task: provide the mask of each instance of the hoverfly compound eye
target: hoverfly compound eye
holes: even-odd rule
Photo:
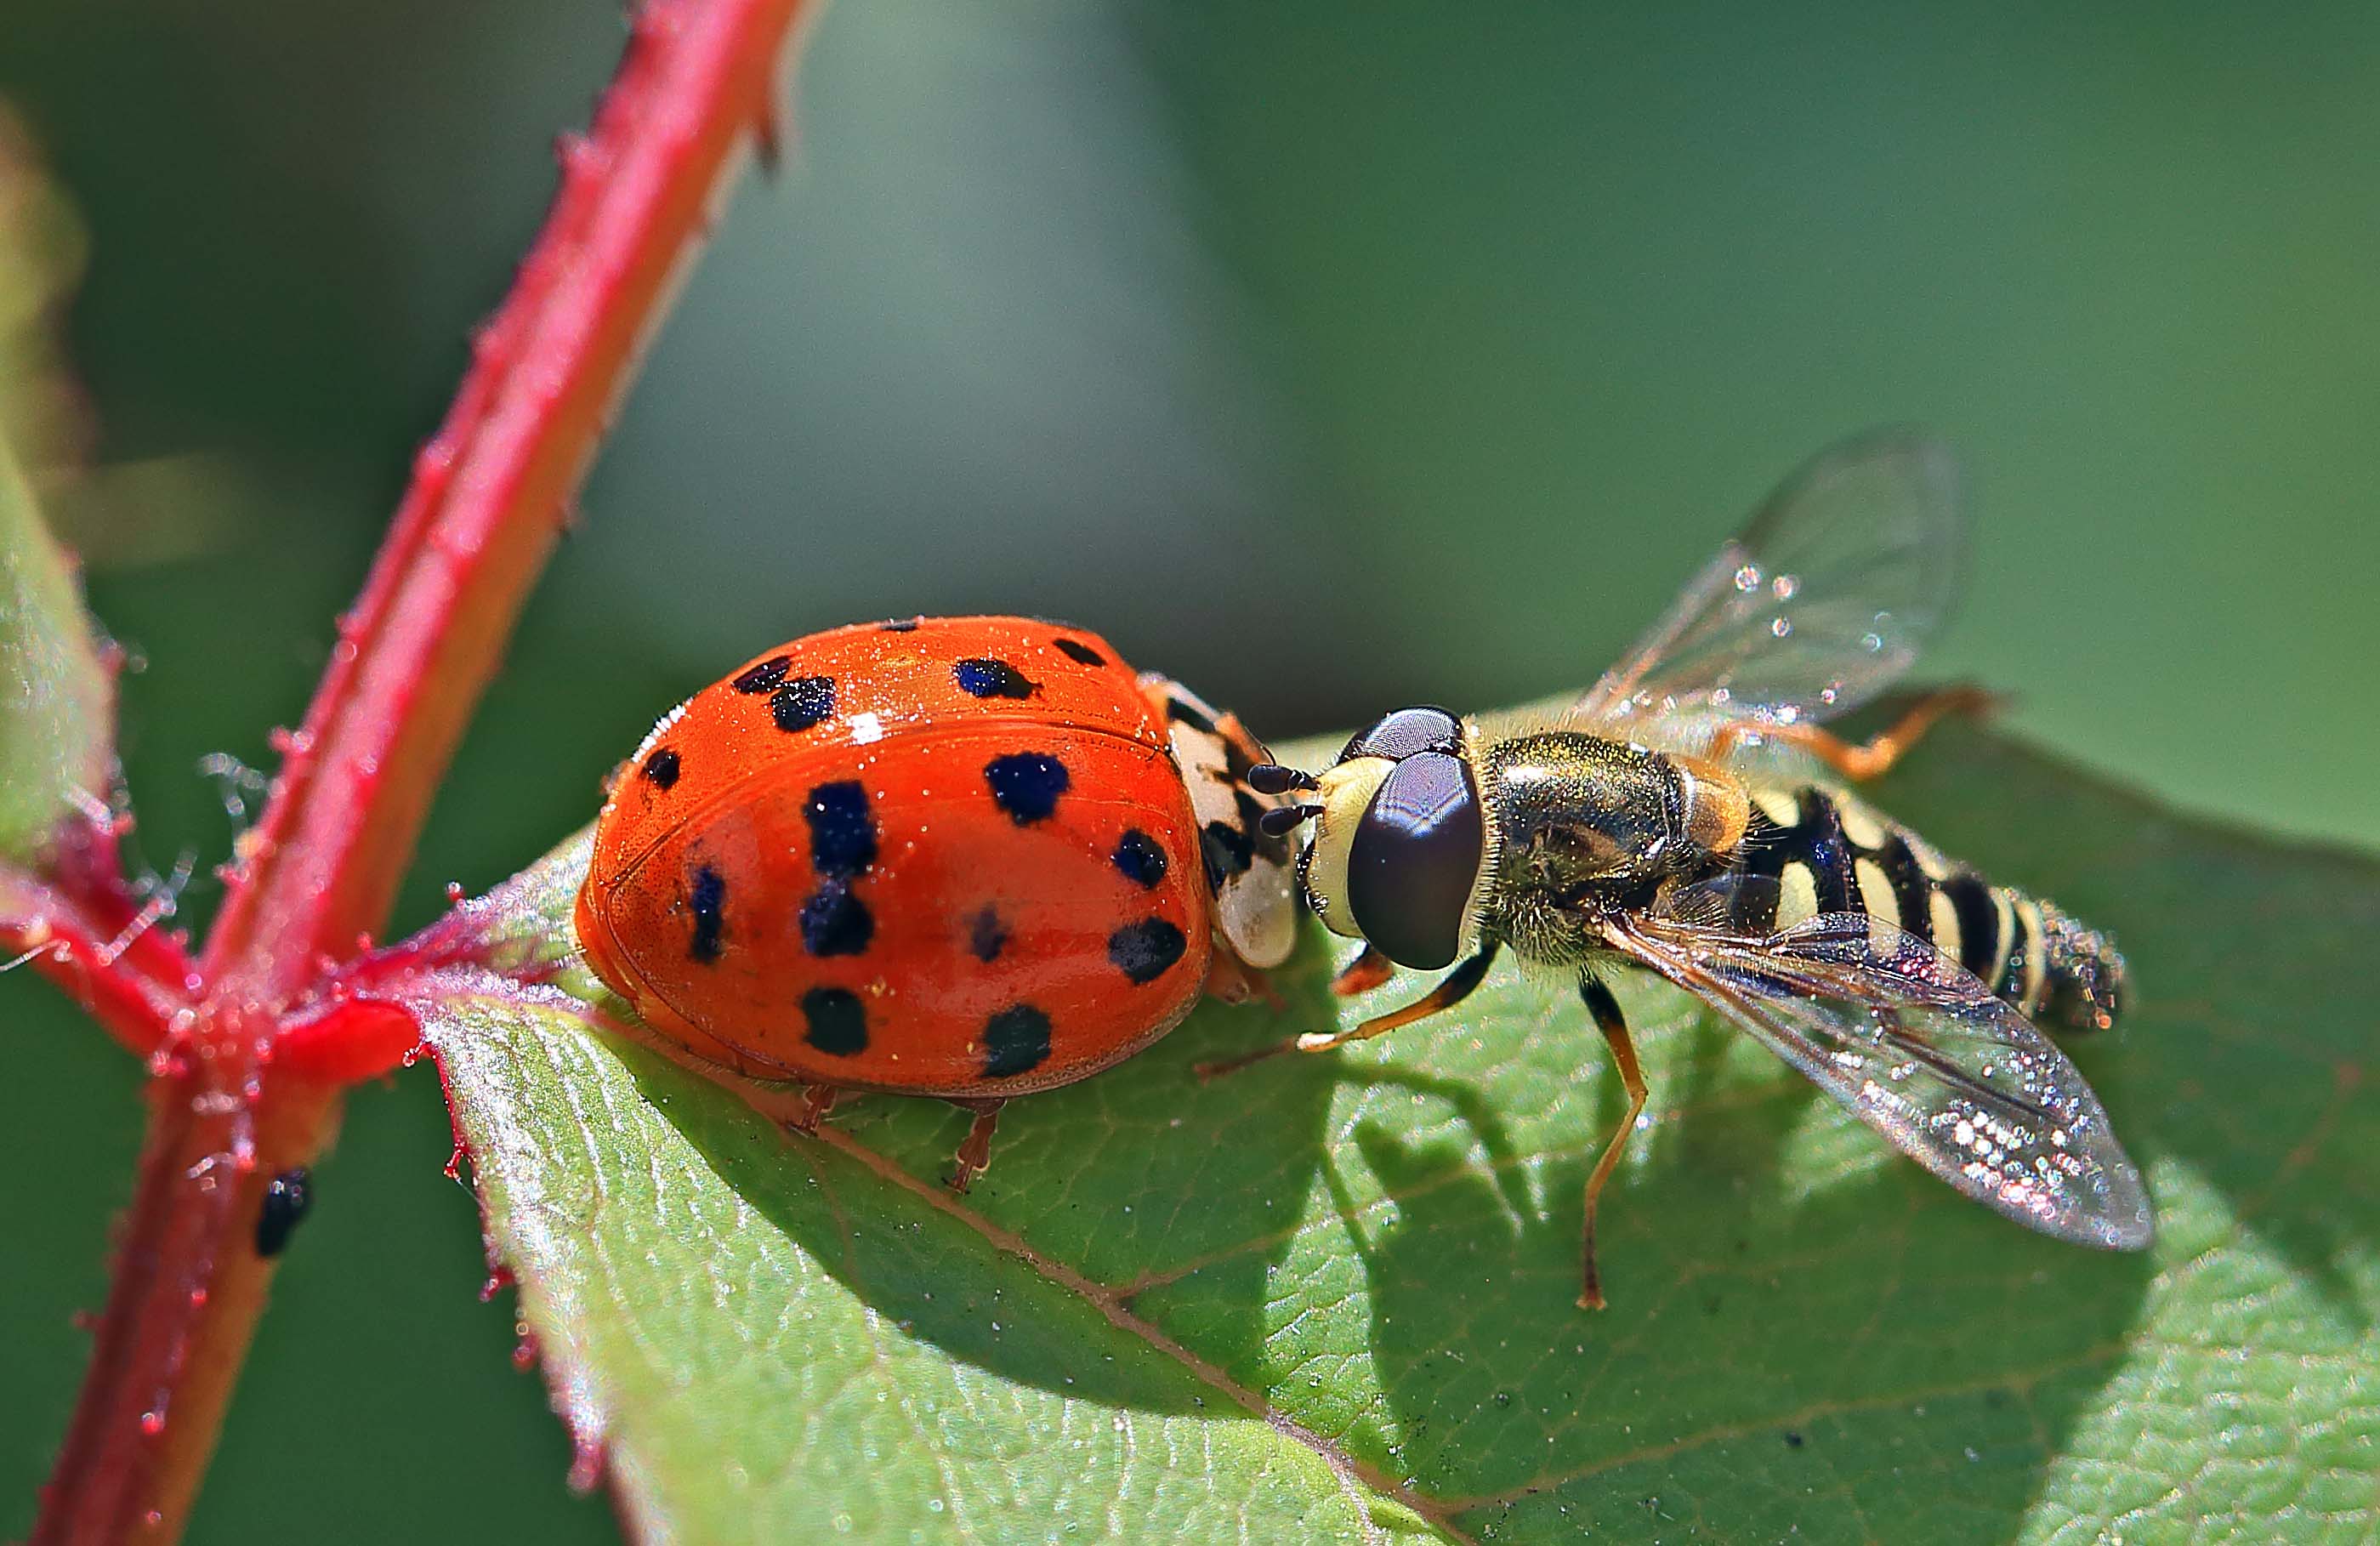
[[[1461,723],[1453,714],[1439,707],[1424,706],[1402,709],[1388,714],[1351,739],[1338,760],[1342,763],[1362,757],[1375,757],[1395,761],[1424,752],[1460,754],[1463,737]]]
[[[1466,761],[1451,751],[1427,750],[1407,755],[1387,773],[1361,819],[1350,846],[1345,883],[1348,907],[1363,936],[1400,966],[1438,969],[1452,963],[1462,949],[1470,906],[1486,858],[1486,826],[1477,789]]]

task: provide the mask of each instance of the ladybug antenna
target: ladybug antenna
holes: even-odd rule
[[[1288,834],[1304,822],[1322,813],[1325,809],[1318,804],[1269,810],[1258,818],[1257,828],[1264,835],[1277,837]]]
[[[1319,783],[1314,776],[1278,763],[1265,762],[1251,767],[1246,775],[1246,781],[1251,788],[1260,794],[1275,796],[1296,790],[1312,791],[1319,788]]]

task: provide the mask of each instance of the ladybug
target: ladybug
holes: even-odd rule
[[[1245,776],[1269,754],[1239,724],[1165,676],[1135,674],[1098,634],[1018,616],[899,620],[814,633],[755,658],[664,716],[612,782],[574,915],[579,945],[592,972],[632,1007],[659,1051],[732,1083],[768,1114],[809,1130],[844,1090],[941,1097],[977,1112],[951,1184],[961,1190],[984,1165],[1001,1102],[1087,1077],[1148,1045],[1183,1019],[1204,992],[1241,1001],[1292,953],[1297,923],[1292,839],[1259,826],[1288,797],[1257,793]]]

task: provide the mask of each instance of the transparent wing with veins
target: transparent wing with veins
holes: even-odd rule
[[[1957,1190],[2046,1235],[2102,1248],[2136,1250],[2152,1239],[2152,1211],[2141,1176],[2111,1132],[2098,1100],[2065,1054],[2010,1004],[1925,941],[1863,913],[1824,914],[1767,937],[1746,939],[1720,926],[1741,887],[1774,883],[1735,878],[1694,888],[1663,916],[1614,922],[1609,938],[1616,949],[1702,999]]]
[[[1914,431],[1892,428],[1852,439],[1824,452],[1779,485],[1742,534],[1728,542],[1625,658],[1572,705],[1570,724],[1674,749],[1699,750],[1721,724],[1750,727],[1829,719],[1869,700],[1903,675],[1949,614],[1962,577],[1964,533],[1956,463],[1941,444]]]

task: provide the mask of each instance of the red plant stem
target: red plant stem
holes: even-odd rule
[[[195,1019],[162,1051],[149,1140],[91,1369],[31,1539],[34,1546],[171,1540],[178,1536],[271,1279],[251,1241],[261,1187],[277,1171],[318,1156],[335,1125],[337,1090],[273,1060],[282,1017],[333,961],[382,924],[437,784],[506,639],[676,273],[707,231],[710,201],[744,136],[767,133],[775,65],[802,0],[649,0],[588,138],[565,142],[561,190],[504,305],[484,330],[448,420],[417,459],[413,480],[283,766],[262,819],[241,845],[225,906],[197,968],[202,984]],[[397,1040],[359,1016],[346,1021],[382,1048]],[[354,1077],[382,1070],[374,1056],[340,1069]]]
[[[656,0],[638,14],[623,66],[589,136],[564,141],[562,191],[504,305],[478,336],[475,360],[445,423],[419,456],[410,487],[358,603],[342,622],[331,663],[236,873],[201,963],[210,978],[237,992],[284,995],[312,975],[318,956],[347,955],[358,934],[382,923],[436,784],[552,543],[641,341],[659,316],[674,273],[707,231],[709,203],[733,148],[765,122],[777,49],[800,0]]]
[[[284,1077],[260,1101],[254,1086],[228,1087],[242,1070],[203,1054],[152,1086],[152,1121],[106,1308],[98,1328],[91,1369],[56,1468],[43,1491],[31,1544],[170,1541],[179,1536],[266,1296],[273,1262],[258,1254],[253,1242],[264,1188],[272,1177],[319,1154],[330,1139],[338,1111],[338,1089]]]
[[[146,1057],[190,1016],[200,979],[176,936],[164,928],[167,899],[143,900],[122,882],[115,830],[79,816],[62,822],[40,877],[0,864],[0,963],[18,958],[55,982],[130,1051]]]
[[[190,1007],[182,981],[160,982],[128,943],[118,949],[127,931],[103,927],[63,903],[38,905],[22,916],[0,919],[0,961],[26,956],[26,964],[52,980],[130,1051],[144,1057],[155,1053]]]

